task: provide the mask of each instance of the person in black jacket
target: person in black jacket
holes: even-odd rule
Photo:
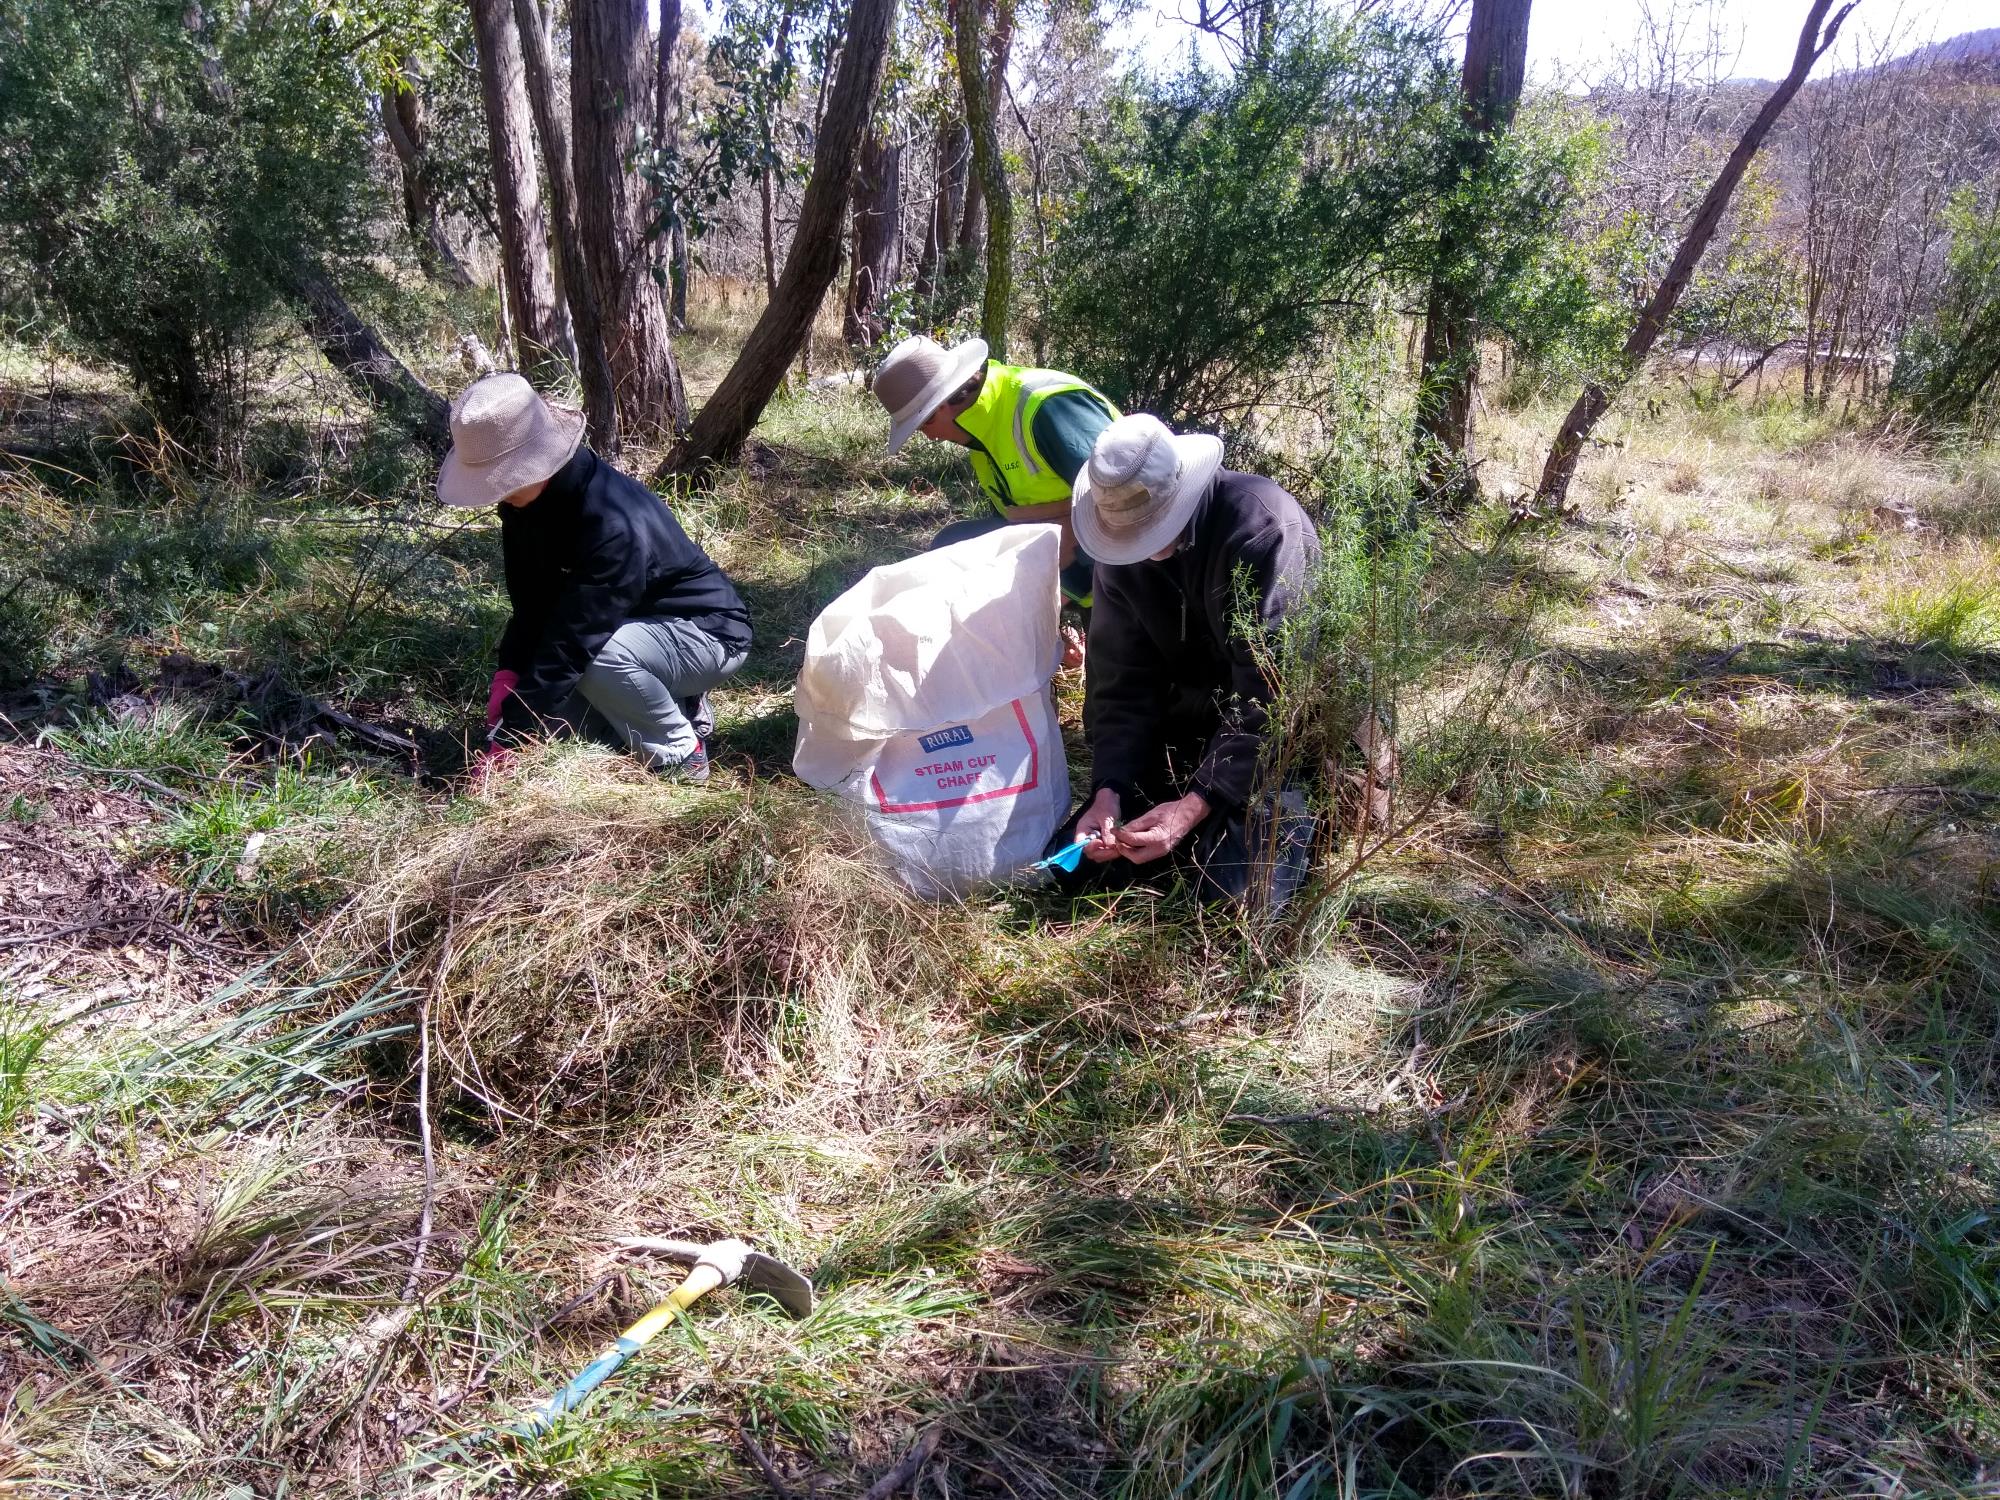
[[[579,731],[632,752],[652,768],[705,781],[712,724],[705,695],[741,668],[752,639],[748,611],[730,580],[686,534],[660,497],[582,446],[583,416],[550,405],[519,375],[501,374],[478,381],[465,392],[452,415],[453,447],[441,468],[437,491],[444,502],[461,507],[500,506],[506,586],[514,610],[500,644],[487,715],[491,748],[539,731]]]
[[[1076,482],[1073,515],[1080,543],[1098,562],[1088,664],[1086,732],[1092,757],[1092,795],[1051,841],[1051,850],[1088,837],[1084,865],[1059,879],[1070,889],[1121,884],[1185,868],[1205,898],[1250,899],[1273,910],[1291,897],[1304,878],[1315,823],[1300,787],[1270,787],[1266,737],[1272,688],[1247,631],[1275,631],[1298,599],[1321,556],[1316,530],[1296,500],[1271,480],[1221,469],[1221,443],[1208,435],[1177,436],[1155,417],[1133,414],[1106,427]]]

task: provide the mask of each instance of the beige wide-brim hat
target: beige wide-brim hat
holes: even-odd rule
[[[547,402],[521,375],[503,372],[478,380],[463,393],[451,414],[453,445],[440,468],[437,488],[440,501],[459,508],[484,508],[498,503],[504,496],[557,474],[577,451],[585,430],[583,413]]]
[[[1221,465],[1223,446],[1219,439],[1205,434],[1177,435],[1157,418],[1143,413],[1121,417],[1103,429],[1074,484],[1072,522],[1079,547],[1098,563],[1117,566],[1146,560],[1167,547],[1184,530]]]
[[[949,350],[926,336],[919,335],[904,340],[891,351],[876,372],[871,389],[888,412],[892,421],[887,451],[895,454],[952,393],[983,369],[988,359],[988,344],[974,337]]]

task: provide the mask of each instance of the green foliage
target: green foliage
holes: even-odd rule
[[[4,1138],[19,1115],[33,1103],[33,1092],[29,1078],[48,1040],[51,1028],[38,1016],[0,990],[0,1138]]]
[[[378,799],[368,784],[350,777],[311,775],[280,765],[266,781],[235,781],[217,786],[209,797],[183,805],[160,834],[159,846],[173,856],[185,884],[195,889],[231,888],[293,874],[311,850],[304,841],[360,819]],[[273,835],[289,835],[291,842],[270,850],[265,841]]]
[[[229,735],[183,707],[163,703],[144,716],[127,716],[105,711],[90,713],[69,727],[47,730],[43,738],[85,767],[106,772],[139,772],[177,789],[204,788],[222,774],[229,756]]]
[[[1555,97],[1524,102],[1511,126],[1491,140],[1475,168],[1463,172],[1447,190],[1440,209],[1446,230],[1440,237],[1435,279],[1490,337],[1507,340],[1517,359],[1550,377],[1568,378],[1603,366],[1623,338],[1628,317],[1625,307],[1603,296],[1587,246],[1570,232],[1578,205],[1587,200],[1607,171],[1608,132],[1573,103]],[[1456,121],[1444,148],[1463,153],[1473,140],[1467,124]]]
[[[1731,203],[1727,237],[1711,244],[1673,316],[1671,328],[1678,341],[1698,345],[1724,340],[1758,351],[1776,346],[1791,334],[1802,316],[1800,268],[1776,234],[1775,221],[1781,197],[1776,183],[1754,163]]]
[[[1432,265],[1439,178],[1457,115],[1457,80],[1433,37],[1395,25],[1374,21],[1313,29],[1283,40],[1267,68],[1223,78],[1196,65],[1166,84],[1132,83],[1110,100],[1100,136],[1087,147],[1083,175],[1056,226],[1050,330],[1055,356],[1085,373],[1123,405],[1181,423],[1212,421],[1257,400],[1332,332],[1371,313],[1383,284],[1418,285]]]
[[[173,429],[208,439],[223,427],[239,398],[250,337],[306,260],[358,247],[359,207],[366,202],[367,124],[353,66],[340,43],[340,31],[299,0],[265,6],[186,10],[133,0],[28,0],[0,15],[0,252],[49,304],[83,351],[125,369]]]
[[[1282,39],[1267,67],[1218,78],[1197,66],[1165,85],[1132,84],[1114,98],[1075,192],[1052,211],[1050,336],[1060,359],[1088,373],[1122,404],[1184,423],[1214,423],[1263,400],[1335,337],[1365,331],[1384,295],[1408,301],[1425,296],[1434,278],[1470,316],[1532,357],[1567,364],[1598,359],[1615,332],[1592,285],[1589,263],[1566,230],[1574,205],[1601,167],[1605,134],[1559,104],[1534,107],[1481,151],[1461,115],[1455,70],[1432,33],[1373,20],[1306,30]]]
[[[716,87],[693,99],[678,150],[667,150],[666,143],[642,139],[638,150],[641,174],[655,187],[653,235],[682,222],[691,241],[699,241],[714,225],[714,218],[738,187],[768,172],[781,176],[804,176],[812,162],[814,121],[786,110],[802,77],[814,80],[827,68],[840,39],[840,9],[824,0],[728,0],[709,48],[708,69]]]
[[[1893,637],[1921,648],[1948,653],[1960,653],[2000,646],[2000,578],[1991,568],[1948,571],[1891,591],[1884,600],[1885,618]]]
[[[1916,326],[1905,339],[1892,378],[1892,391],[1923,418],[1940,423],[1969,423],[2000,394],[2000,186],[1981,191],[1968,186],[1957,192],[1945,215],[1951,236],[1943,291],[1931,316]]]

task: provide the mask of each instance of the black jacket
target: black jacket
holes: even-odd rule
[[[1252,795],[1273,691],[1238,625],[1248,617],[1266,629],[1276,625],[1296,601],[1321,557],[1317,533],[1299,503],[1277,483],[1222,469],[1195,511],[1178,552],[1165,561],[1098,567],[1088,653],[1089,734],[1095,790],[1109,785],[1128,801],[1136,793],[1157,797],[1164,786],[1169,745],[1200,756],[1199,767],[1184,790],[1196,790],[1218,809],[1240,810]]]
[[[660,496],[581,447],[538,498],[524,507],[500,505],[506,588],[514,611],[498,648],[499,665],[520,674],[519,685],[503,706],[502,734],[528,732],[543,723],[559,721],[585,669],[619,626],[636,619],[680,618],[692,622],[732,649],[747,649],[752,639],[748,611],[730,580],[686,534]]]

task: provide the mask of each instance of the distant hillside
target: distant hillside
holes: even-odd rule
[[[1967,32],[1943,41],[1929,44],[1897,57],[1882,65],[1889,68],[1902,68],[1934,64],[1950,67],[1966,67],[1980,71],[1991,69],[2000,73],[2000,26]],[[1747,89],[1766,91],[1776,86],[1776,79],[1732,79],[1730,84]]]
[[[1965,33],[1948,40],[1928,45],[1896,60],[1890,66],[1919,65],[1927,63],[1958,64],[1985,64],[2000,66],[2000,26]]]

